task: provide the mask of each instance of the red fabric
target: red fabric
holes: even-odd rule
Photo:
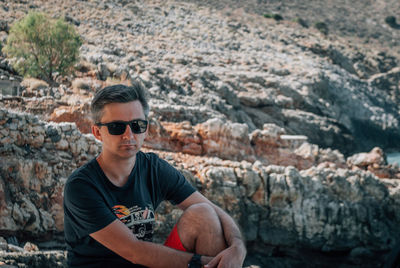
[[[186,251],[180,239],[177,229],[177,225],[175,225],[165,242],[164,245],[181,251]]]

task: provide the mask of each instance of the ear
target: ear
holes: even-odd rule
[[[95,137],[97,139],[101,141],[102,141],[101,133],[100,130],[99,126],[95,125],[92,125],[92,133]]]

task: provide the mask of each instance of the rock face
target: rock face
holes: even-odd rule
[[[63,188],[66,178],[70,175],[71,169],[79,166],[96,155],[99,151],[99,145],[92,136],[82,135],[73,123],[64,123],[58,124],[46,123],[29,114],[16,113],[5,110],[0,110],[0,153],[1,157],[0,162],[0,230],[15,232],[24,231],[30,234],[39,236],[45,233],[63,231],[63,218],[62,213]]]
[[[46,252],[38,252],[10,253],[6,253],[0,252],[0,259],[4,259],[4,262],[0,262],[0,266],[6,268],[29,267],[58,268],[67,267],[66,258],[66,252],[60,251],[48,251]]]
[[[149,135],[146,141],[145,146],[152,149],[161,149],[176,152],[181,152],[194,155],[216,156],[223,159],[240,161],[245,160],[251,162],[260,161],[266,165],[270,164],[287,166],[291,165],[301,169],[305,169],[323,162],[330,162],[340,166],[345,166],[345,158],[339,151],[335,150],[318,148],[319,146],[307,143],[307,137],[296,135],[287,135],[285,130],[274,124],[265,124],[263,130],[255,130],[251,133],[248,132],[248,126],[244,124],[225,122],[220,119],[215,118],[193,126],[187,120],[181,123],[163,122],[152,120],[150,124]]]
[[[245,161],[224,160],[214,156],[216,150],[209,149],[207,156],[159,151],[155,151],[175,166],[207,197],[230,213],[239,223],[247,240],[250,256],[262,251],[260,262],[265,264],[279,256],[286,256],[285,263],[324,263],[328,257],[333,259],[332,265],[345,262],[350,266],[362,265],[372,267],[383,261],[385,255],[395,243],[395,238],[399,236],[400,210],[400,180],[393,178],[380,179],[369,171],[344,169],[333,165],[336,160],[328,158],[317,167],[300,170],[292,166],[282,166]],[[73,123],[49,123],[39,120],[34,116],[2,109],[0,115],[1,164],[0,168],[0,230],[2,234],[23,237],[45,237],[63,231],[62,190],[66,177],[77,167],[98,153],[101,145],[90,135],[80,133]],[[158,232],[157,241],[164,239],[181,213],[168,204],[163,204],[158,210]],[[201,144],[213,144],[213,148],[220,146],[212,139],[233,140],[242,140],[240,133],[245,129],[235,125],[235,131],[227,132],[222,136],[211,134],[219,131],[212,128],[218,122],[209,122],[198,128],[198,133],[207,132],[210,141]],[[354,155],[346,160],[349,165],[359,165],[375,163],[385,164],[378,149],[374,149],[368,157]],[[312,155],[317,158],[319,150],[313,151],[310,144],[305,143],[286,151],[286,156],[297,155],[292,159],[297,159],[299,151],[303,151],[303,156]],[[275,127],[265,125],[263,141],[273,148],[278,148],[273,137],[280,133]],[[322,256],[315,258],[310,256],[311,252],[316,252]],[[171,139],[180,136],[171,131]],[[6,263],[11,257],[0,256]],[[181,128],[193,132],[190,126]],[[184,140],[185,134],[181,134],[179,139]],[[281,145],[288,141],[280,140]],[[341,257],[332,258],[339,253]],[[322,154],[320,160],[326,156]]]

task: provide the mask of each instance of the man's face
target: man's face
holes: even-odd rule
[[[144,133],[137,134],[133,133],[131,128],[127,126],[124,133],[120,135],[111,135],[108,130],[107,126],[95,126],[92,127],[92,131],[95,137],[103,143],[102,152],[103,155],[111,158],[128,159],[135,156],[142,146],[147,133],[147,129]],[[146,119],[141,103],[138,100],[126,103],[111,103],[104,106],[103,111],[103,115],[99,123],[107,123],[117,121],[130,121],[136,119]]]

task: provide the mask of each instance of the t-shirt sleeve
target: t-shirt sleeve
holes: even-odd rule
[[[158,159],[158,169],[160,188],[163,195],[165,199],[169,201],[175,205],[180,203],[192,194],[196,190],[185,178],[180,172],[163,159]]]
[[[64,202],[65,218],[66,224],[70,230],[68,231],[72,231],[80,238],[100,230],[105,227],[116,219],[116,217],[108,207],[101,195],[95,187],[82,179],[76,179],[66,184],[64,192]]]

